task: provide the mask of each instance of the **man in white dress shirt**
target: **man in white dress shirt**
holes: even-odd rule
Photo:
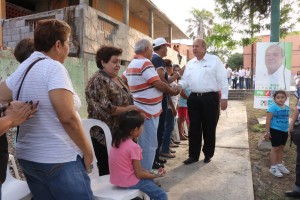
[[[240,65],[240,68],[238,72],[239,74],[239,89],[243,89],[244,87],[244,82],[245,74],[245,70],[242,65],[241,67]]]
[[[195,57],[187,63],[183,76],[179,83],[183,89],[188,88],[191,92],[191,93],[187,101],[189,118],[190,118],[189,140],[189,158],[183,162],[186,164],[190,164],[199,161],[203,134],[204,145],[202,150],[205,156],[204,161],[205,163],[209,163],[214,154],[215,148],[215,140],[216,128],[219,116],[220,106],[223,111],[227,108],[228,90],[228,85],[226,71],[222,62],[217,56],[206,53],[206,42],[202,39],[195,39],[193,43],[193,53]],[[219,97],[219,91],[221,91],[221,100]]]

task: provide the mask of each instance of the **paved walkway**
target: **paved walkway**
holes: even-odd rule
[[[229,105],[226,112],[222,111],[217,129],[217,141],[215,155],[210,163],[206,164],[203,161],[204,157],[202,151],[200,157],[200,161],[189,165],[185,165],[181,162],[188,157],[188,142],[182,142],[179,148],[174,148],[176,151],[176,158],[168,160],[166,167],[167,173],[166,177],[158,179],[162,186],[167,191],[170,200],[250,200],[254,200],[251,166],[249,154],[246,108],[242,101],[229,101]]]

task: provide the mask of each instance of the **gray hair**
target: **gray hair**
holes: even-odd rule
[[[142,39],[138,40],[135,44],[134,48],[134,52],[137,54],[144,52],[146,48],[147,47],[151,46],[151,42],[149,40],[145,39]]]

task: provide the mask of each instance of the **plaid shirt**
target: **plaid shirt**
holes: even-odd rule
[[[95,73],[90,79],[85,89],[85,92],[87,104],[88,118],[99,119],[106,123],[109,127],[113,135],[118,127],[118,116],[114,116],[112,115],[115,111],[118,106],[125,107],[129,105],[133,105],[133,98],[126,85],[122,81],[118,76],[119,81],[123,84],[123,88],[121,88],[102,70]],[[101,144],[105,145],[105,138],[102,129],[98,127],[91,128],[91,137],[95,138]]]

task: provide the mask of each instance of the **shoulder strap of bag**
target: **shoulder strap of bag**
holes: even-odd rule
[[[17,93],[16,100],[19,100],[19,97],[21,89],[22,86],[26,76],[30,70],[35,64],[41,60],[46,59],[44,58],[40,58],[36,60],[32,63],[31,62],[31,66],[30,64],[29,66],[26,70],[20,85]]]
[[[22,86],[26,76],[32,67],[38,62],[45,59],[46,58],[38,58],[38,59],[34,61],[34,62],[30,64],[28,68],[26,70],[20,85],[17,93],[16,100],[19,100],[19,97],[21,89]],[[19,132],[19,126],[17,126],[16,141],[17,143],[17,140]]]

